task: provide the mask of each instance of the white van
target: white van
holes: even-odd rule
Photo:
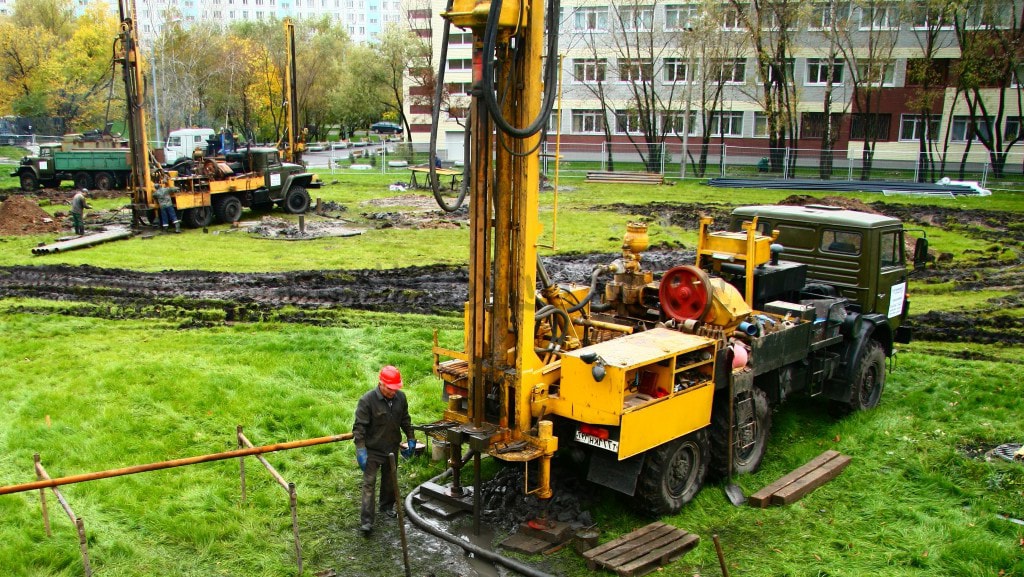
[[[215,135],[215,131],[210,128],[186,128],[171,131],[164,146],[165,163],[172,163],[183,157],[187,158],[191,157],[195,148],[199,147],[205,150],[207,146],[207,139],[211,138]]]

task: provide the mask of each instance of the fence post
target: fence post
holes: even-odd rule
[[[987,175],[988,177],[990,163],[986,162],[983,166],[982,176],[980,185],[982,188],[986,188],[987,182]]]
[[[784,162],[783,179],[789,178],[790,154],[791,149],[787,146],[784,150]]]
[[[245,457],[239,457],[241,489],[241,502],[244,506],[246,502],[246,489],[245,466]],[[243,440],[243,429],[242,425],[236,425],[236,436],[239,450],[245,447]]]
[[[922,154],[919,152],[916,156],[915,164],[914,177],[913,183],[919,182],[921,167],[922,158]]]
[[[722,144],[721,162],[720,169],[720,177],[726,177],[727,155],[727,151],[728,145]]]
[[[661,142],[663,143],[659,143],[660,157],[661,161],[660,166],[660,174],[664,175],[665,173],[666,162],[667,154],[667,147],[665,142]]]
[[[52,536],[45,493],[45,488],[39,489],[41,503],[41,507],[44,524],[45,532],[48,537]],[[34,453],[34,460],[36,467],[37,480],[42,480],[43,478],[39,471],[38,465],[40,464],[41,458],[39,453]]]
[[[601,171],[603,172],[607,170],[607,166],[606,162],[607,158],[607,153],[606,149],[607,145],[607,142],[602,141],[601,146],[600,155],[601,153]]]
[[[303,572],[303,565],[302,552],[299,533],[299,527],[297,517],[297,500],[295,484],[290,482],[288,485],[289,501],[291,510],[291,514],[295,548],[298,568],[298,575],[301,576]]]

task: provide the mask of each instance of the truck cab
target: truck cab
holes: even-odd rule
[[[171,131],[164,146],[164,162],[168,164],[174,163],[181,158],[190,158],[196,146],[205,150],[207,147],[207,140],[211,138],[215,135],[215,131],[211,128],[190,128],[186,129],[180,129]]]
[[[890,341],[908,343],[911,335],[905,324],[909,307],[906,288],[908,273],[905,252],[905,239],[902,223],[896,218],[822,205],[794,206],[769,205],[740,207],[733,210],[728,229],[732,231],[740,231],[743,223],[757,217],[758,233],[769,236],[778,231],[776,242],[781,246],[781,255],[784,260],[806,265],[806,282],[802,290],[810,295],[840,297],[846,299],[863,314],[885,319]]]

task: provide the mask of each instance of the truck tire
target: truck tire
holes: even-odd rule
[[[81,170],[73,175],[73,181],[76,189],[88,189],[93,188],[93,180],[90,174]]]
[[[875,340],[870,340],[866,344],[856,368],[853,379],[850,385],[850,398],[846,405],[840,408],[847,412],[854,412],[872,409],[878,405],[883,391],[886,378],[885,365],[885,354],[881,344]]]
[[[237,222],[240,218],[242,214],[243,208],[241,201],[236,197],[232,195],[227,195],[216,200],[213,206],[216,217],[220,222],[227,223]]]
[[[20,186],[23,191],[31,192],[37,190],[39,186],[39,181],[35,174],[28,171],[20,173]]]
[[[181,216],[182,220],[186,227],[191,228],[200,228],[208,226],[213,222],[213,210],[209,207],[198,207],[185,210]]]
[[[117,184],[115,177],[111,173],[105,172],[101,172],[96,174],[93,180],[97,190],[107,191],[115,189]]]
[[[702,429],[652,449],[647,453],[639,481],[636,498],[640,507],[651,514],[658,516],[676,513],[699,492],[707,475],[709,458],[709,446],[706,429]]]
[[[60,183],[61,183],[60,179],[55,178],[41,181],[40,182],[44,188],[56,189],[60,187]]]
[[[292,186],[286,195],[284,201],[284,208],[287,213],[294,214],[302,214],[307,211],[311,203],[310,196],[304,187],[298,186]]]
[[[755,387],[751,390],[739,392],[736,396],[734,406],[734,435],[733,474],[745,474],[755,472],[759,467],[766,452],[771,426],[771,414],[767,392]],[[720,399],[716,399],[710,433],[712,454],[711,459],[712,472],[715,477],[725,479],[728,474],[728,420],[727,393],[723,391]]]

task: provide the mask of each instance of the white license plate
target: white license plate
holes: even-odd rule
[[[619,442],[615,440],[607,439],[603,439],[577,430],[575,434],[575,441],[610,451],[616,453],[618,452]]]

